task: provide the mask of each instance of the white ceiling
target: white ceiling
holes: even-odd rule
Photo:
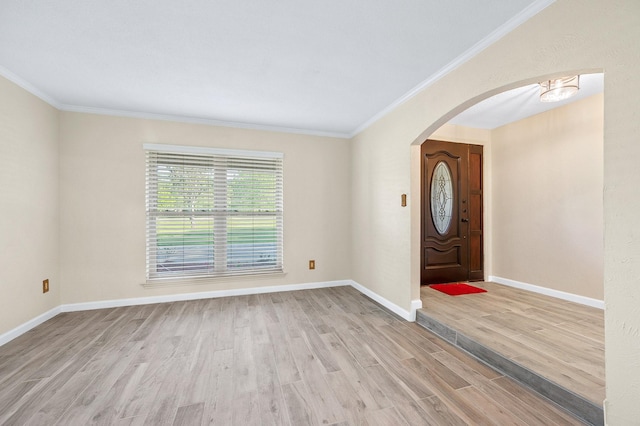
[[[201,121],[232,125],[344,136],[354,134],[379,116],[469,58],[553,2],[549,0],[342,0],[313,1],[295,0],[109,0],[66,0],[48,1],[0,0],[0,73],[61,109]]]

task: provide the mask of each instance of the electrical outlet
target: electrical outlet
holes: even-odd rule
[[[309,260],[309,268],[310,270],[314,270],[315,268],[315,260]]]
[[[43,293],[47,293],[49,290],[49,279],[44,279],[42,283],[43,287]]]

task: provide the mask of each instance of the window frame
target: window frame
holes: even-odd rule
[[[267,274],[278,274],[284,272],[284,203],[283,172],[284,154],[280,152],[240,150],[158,144],[143,144],[145,156],[146,268],[146,276],[147,282],[201,278],[212,278]],[[190,272],[185,270],[185,234],[182,234],[183,245],[176,247],[182,247],[183,256],[182,271],[158,272],[159,239],[158,234],[158,218],[194,217],[210,219],[213,240],[208,243],[212,253],[211,269],[203,273],[206,265]],[[158,206],[159,194],[159,165],[170,163],[166,158],[185,158],[184,168],[193,167],[195,159],[210,160],[211,165],[197,165],[205,170],[209,167],[214,180],[207,195],[214,204],[207,212],[192,210],[161,211]],[[259,266],[255,260],[244,266],[231,266],[230,260],[234,254],[228,254],[233,244],[229,240],[235,225],[229,226],[229,218],[247,218],[254,224],[250,233],[254,241],[249,243],[254,257],[256,250],[256,235],[259,218],[273,218],[275,246],[267,252],[274,255],[274,261],[265,266]],[[265,194],[274,199],[274,210],[229,210],[229,204],[238,199],[230,200],[227,193],[230,187],[229,171],[246,170],[250,172],[270,170],[273,174],[274,184]],[[188,193],[197,183],[193,181],[191,186],[185,186],[180,194]],[[250,181],[260,188],[259,181]]]

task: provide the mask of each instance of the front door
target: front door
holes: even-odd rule
[[[462,281],[475,281],[484,279],[483,260],[482,207],[483,203],[482,184],[482,146],[427,140],[421,146],[422,201],[421,248],[421,285]]]

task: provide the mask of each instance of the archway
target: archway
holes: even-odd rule
[[[488,158],[489,167],[484,168],[486,181],[494,180],[494,185],[487,185],[493,190],[487,201],[488,218],[497,217],[486,229],[489,242],[486,253],[500,267],[494,267],[495,278],[490,270],[485,280],[510,285],[524,284],[513,277],[545,285],[535,288],[529,284],[530,290],[578,302],[588,299],[577,294],[573,300],[570,293],[554,291],[554,283],[540,279],[541,272],[559,276],[560,285],[574,279],[580,286],[590,279],[596,283],[598,300],[589,299],[603,307],[603,206],[602,202],[603,184],[603,98],[601,94],[488,131],[446,124],[428,137],[428,144],[432,139],[485,145],[490,154]],[[492,311],[472,306],[486,299],[476,299],[465,306],[436,297],[436,292],[423,289],[423,302],[428,305],[423,315],[419,315],[419,322],[429,328],[434,324],[456,330],[491,351],[493,339],[482,341],[482,327],[489,327],[502,348],[509,348],[514,325],[500,338],[502,327],[473,313]],[[591,374],[590,379],[595,385],[572,389],[573,379],[546,382],[544,389],[560,385],[587,399],[595,420],[602,417],[601,403],[604,398],[604,360],[601,355],[590,358],[585,355],[585,362],[593,362],[593,369],[588,373],[557,361],[555,367],[569,378]],[[578,342],[599,327],[592,324],[587,330],[575,329],[575,336],[568,336],[567,352],[588,353]],[[492,357],[509,359],[517,353],[498,349]],[[504,305],[490,317],[499,321],[504,319],[502,312],[509,312],[510,306]],[[544,377],[546,370],[524,360],[522,364]],[[522,329],[523,345],[513,344],[522,348],[529,348],[529,334]],[[531,243],[542,242],[546,239],[556,239],[550,248]],[[572,402],[559,397],[557,402],[571,410]],[[585,213],[579,204],[587,200],[590,210]],[[515,312],[506,314],[516,325],[518,316]],[[412,166],[419,169],[421,159],[413,157]],[[540,357],[547,352],[541,348],[531,350]],[[571,315],[587,315],[582,309],[576,309]],[[539,227],[531,228],[520,223],[535,222]],[[534,317],[523,316],[524,322],[539,321]],[[453,317],[444,313],[461,309]],[[496,285],[483,284],[493,292]],[[602,321],[602,310],[594,314]],[[602,355],[603,342],[600,336],[599,348]],[[478,322],[481,328],[465,325]],[[565,182],[554,183],[561,175]],[[524,270],[513,272],[515,265]],[[590,270],[581,277],[580,270]],[[569,287],[577,293],[582,289]],[[528,352],[518,348],[518,354]],[[412,147],[412,154],[420,151]],[[505,275],[512,279],[498,279]],[[517,293],[504,292],[502,296]],[[526,383],[535,390],[535,384]],[[578,408],[575,414],[583,415]],[[542,177],[534,177],[537,171]],[[592,220],[584,220],[590,214]]]
[[[398,201],[401,193],[411,194],[408,206],[412,206],[415,189],[411,173],[415,174],[408,147],[418,145],[443,124],[468,106],[503,90],[553,75],[560,69],[577,73],[600,72],[606,69],[604,148],[604,208],[605,236],[604,240],[606,324],[607,423],[626,424],[640,417],[640,407],[637,403],[640,386],[640,366],[628,362],[640,349],[640,318],[638,314],[640,279],[637,274],[640,256],[640,225],[637,220],[637,209],[640,204],[640,193],[637,189],[640,123],[637,116],[640,109],[640,100],[631,94],[640,90],[637,68],[640,63],[636,42],[640,34],[638,3],[628,0],[618,2],[614,8],[607,2],[580,3],[573,0],[559,0],[463,64],[458,66],[436,81],[430,81],[410,98],[355,135],[351,141],[352,187],[352,277],[358,282],[400,307],[410,310],[419,293],[417,241],[412,241],[419,222],[412,219],[411,207],[403,209]]]
[[[466,128],[448,125],[449,120],[470,107],[503,92],[519,87],[537,83],[539,81],[564,75],[579,74],[574,69],[549,75],[544,75],[523,80],[491,90],[462,103],[438,120],[413,141],[411,148],[411,199],[419,201],[421,197],[420,178],[420,146],[426,139],[437,139],[463,143],[470,143],[483,146],[485,151],[484,179],[486,183],[485,190],[484,209],[486,213],[484,228],[490,231],[485,234],[484,248],[485,258],[485,279],[494,274],[491,268],[493,251],[492,221],[492,206],[493,194],[491,182],[492,166],[492,148],[490,142],[489,130]],[[411,204],[411,271],[412,299],[419,297],[420,281],[419,275],[420,271],[420,203],[416,202]],[[600,292],[586,296],[584,300],[593,299],[593,303],[602,303],[602,272],[600,272]],[[599,162],[601,182],[602,157],[600,152]],[[592,74],[594,70],[590,69],[582,71],[582,74]],[[600,184],[598,198],[601,202],[602,185]],[[600,138],[600,151],[602,148],[602,138]],[[600,264],[602,261],[602,252],[600,251]],[[598,209],[602,210],[602,204]]]

